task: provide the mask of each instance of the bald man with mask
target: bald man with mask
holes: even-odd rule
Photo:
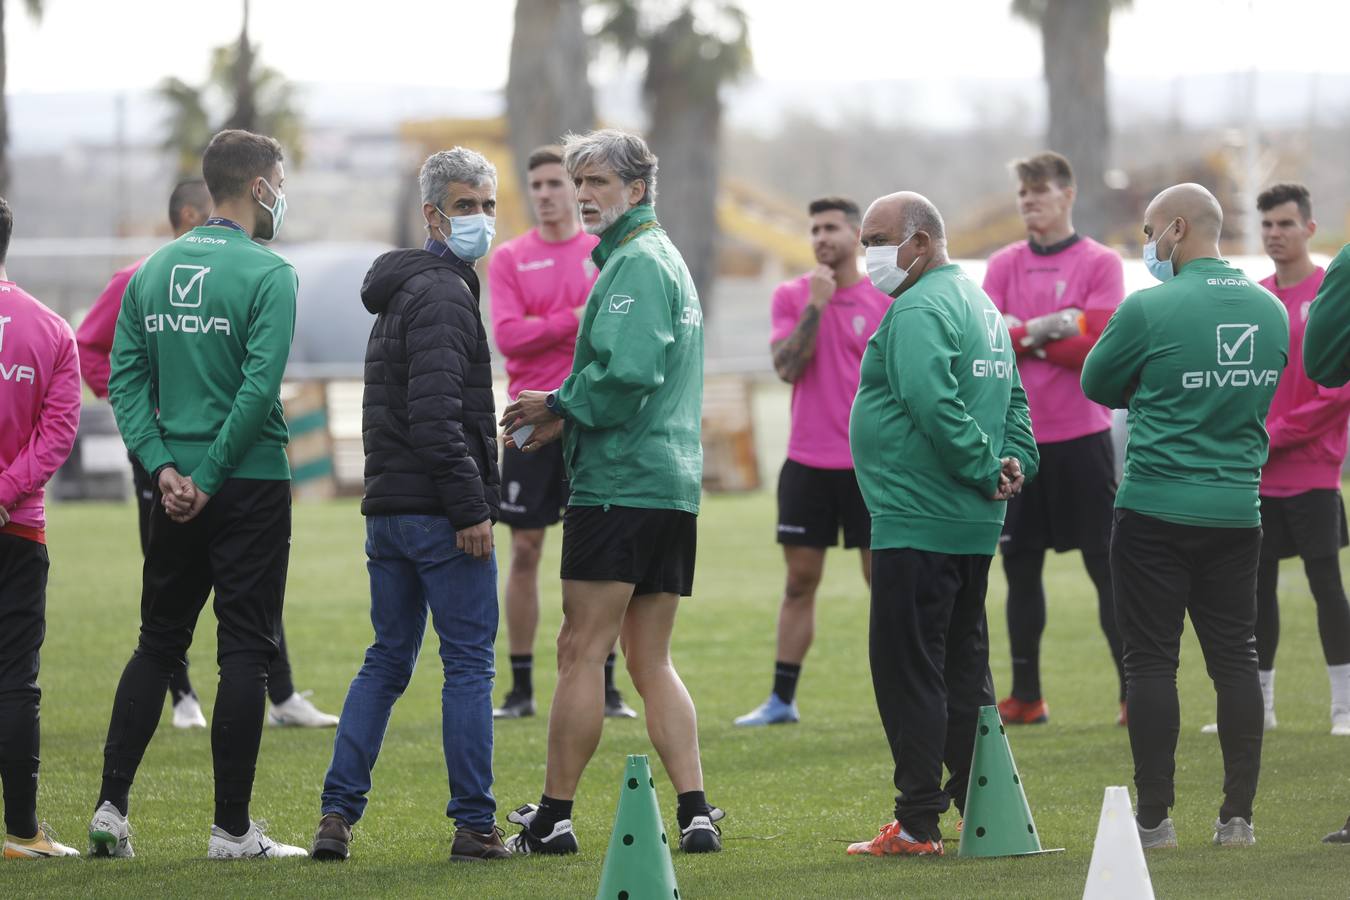
[[[1255,650],[1256,570],[1261,539],[1259,483],[1269,444],[1264,422],[1289,352],[1289,324],[1283,304],[1219,255],[1222,210],[1213,195],[1199,184],[1180,184],[1159,193],[1144,212],[1144,262],[1162,284],[1126,297],[1086,360],[1081,379],[1086,396],[1108,407],[1129,409],[1130,432],[1122,481],[1117,496],[1110,558],[1118,621],[1124,645],[1129,735],[1135,766],[1138,829],[1145,849],[1175,848],[1178,836],[1168,812],[1174,801],[1175,751],[1180,727],[1176,676],[1184,619],[1188,611],[1217,694],[1218,731],[1224,762],[1224,797],[1212,841],[1223,846],[1253,845],[1252,808],[1259,774],[1264,711]]]
[[[953,802],[963,811],[979,708],[994,704],[985,609],[989,567],[1003,526],[1007,503],[1035,473],[1040,462],[1012,345],[1001,314],[981,288],[947,258],[944,221],[932,203],[917,193],[899,192],[873,202],[862,222],[861,237],[873,286],[894,299],[864,351],[848,432],[858,483],[871,516],[872,585],[869,634],[871,670],[877,704],[894,762],[895,815],[873,839],[849,845],[849,855],[943,855],[939,816]],[[944,763],[951,777],[944,787],[941,780]]]

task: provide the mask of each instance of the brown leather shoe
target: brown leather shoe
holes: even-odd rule
[[[351,836],[351,825],[338,813],[327,813],[321,819],[314,840],[310,855],[314,860],[342,861],[348,859]]]
[[[480,833],[464,828],[458,828],[455,833],[450,856],[451,861],[480,861],[506,859],[512,855],[502,841],[502,828],[495,826],[487,833]]]

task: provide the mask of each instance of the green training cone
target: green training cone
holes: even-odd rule
[[[1002,857],[1054,852],[1043,850],[1008,743],[1004,727],[995,706],[983,706],[979,713],[959,851],[960,857]]]
[[[678,900],[679,894],[668,839],[663,826],[648,758],[644,755],[628,755],[613,832],[605,858],[597,900]]]

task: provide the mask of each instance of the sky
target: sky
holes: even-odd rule
[[[803,6],[778,0],[740,0],[750,17],[756,76],[767,80],[839,82],[909,78],[1037,76],[1042,68],[1037,30],[1009,15],[1009,0],[947,0],[882,4],[871,0],[836,0]],[[410,84],[492,90],[505,85],[514,6],[510,0],[382,0],[377,4],[351,4],[350,8],[373,10],[364,15],[336,14],[332,0],[253,0],[251,33],[266,60],[294,81],[342,84]],[[45,0],[46,12],[39,24],[31,21],[16,2],[7,10],[8,90],[14,94],[136,90],[152,87],[169,74],[195,83],[206,74],[209,49],[237,37],[241,4],[227,0],[118,0]],[[1350,6],[1331,0],[1135,0],[1133,10],[1115,13],[1108,67],[1114,75],[1159,77],[1244,70],[1350,73],[1350,55],[1343,51]]]

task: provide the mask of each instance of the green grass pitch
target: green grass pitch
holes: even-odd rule
[[[1011,744],[1042,839],[1062,855],[1003,860],[849,858],[844,842],[871,836],[892,809],[891,765],[872,696],[867,657],[867,599],[855,554],[832,551],[819,599],[817,633],[799,691],[802,724],[761,730],[735,730],[730,720],[761,702],[769,688],[783,564],[773,538],[774,498],[766,494],[708,498],[701,519],[697,596],[683,608],[674,643],[676,662],[698,705],[708,797],[728,810],[724,854],[674,859],[682,897],[830,897],[1041,898],[1082,896],[1104,786],[1131,783],[1132,769],[1125,730],[1115,727],[1114,675],[1097,624],[1090,584],[1076,555],[1054,557],[1047,570],[1051,609],[1043,656],[1051,724],[1010,730]],[[489,865],[451,865],[439,717],[440,672],[432,633],[411,686],[393,714],[366,816],[356,829],[351,860],[341,866],[308,862],[216,863],[205,861],[212,797],[209,733],[174,731],[167,709],[132,792],[135,861],[0,862],[1,897],[593,897],[599,882],[627,752],[651,753],[642,722],[608,722],[602,744],[582,783],[575,814],[582,853],[566,859],[524,859]],[[1318,843],[1350,810],[1350,740],[1329,736],[1328,689],[1307,584],[1295,560],[1282,570],[1283,639],[1278,668],[1278,730],[1267,737],[1255,819],[1259,845],[1247,851],[1209,846],[1222,778],[1217,740],[1198,732],[1214,716],[1214,700],[1198,647],[1188,634],[1180,674],[1183,722],[1178,755],[1176,820],[1182,849],[1148,857],[1158,897],[1345,897],[1350,895],[1350,849]],[[42,658],[42,775],[38,815],[81,850],[99,785],[102,744],[116,681],[135,643],[140,559],[131,505],[66,505],[51,509],[48,632]],[[370,638],[361,518],[354,502],[297,505],[286,617],[296,680],[322,708],[337,712]],[[320,786],[331,752],[332,732],[266,729],[252,807],[278,839],[307,846],[317,822]],[[539,796],[544,773],[546,714],[496,729],[496,792],[501,813]],[[545,577],[536,684],[543,712],[552,693],[553,635],[560,619],[558,581]],[[215,690],[215,618],[206,610],[192,652],[193,676],[209,718]],[[1001,692],[1009,682],[1002,579],[996,561],[989,598],[995,681]],[[673,829],[674,793],[652,753],[662,813]],[[560,531],[549,532],[543,571],[557,573]],[[497,646],[506,678],[504,623]]]

